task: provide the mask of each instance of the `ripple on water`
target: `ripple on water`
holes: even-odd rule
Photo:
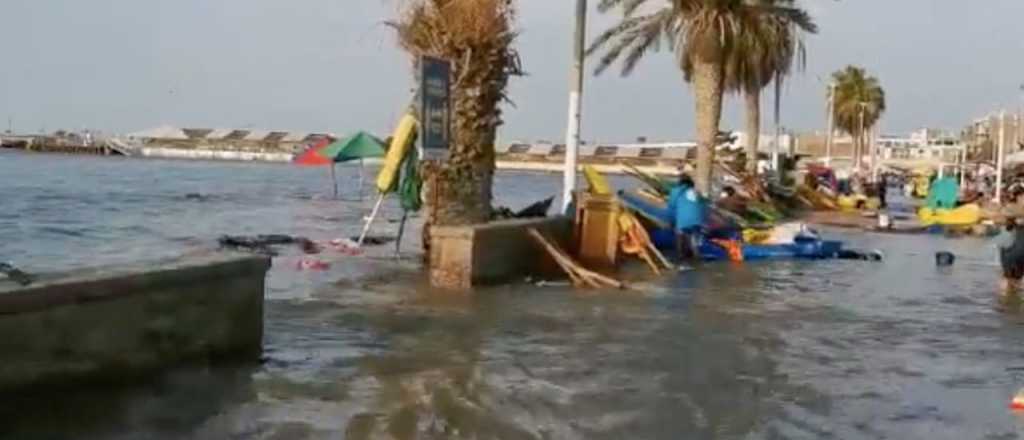
[[[1018,423],[1006,415],[1005,400],[1020,384],[1006,369],[1024,360],[1024,338],[1014,315],[994,310],[992,267],[963,264],[946,273],[935,272],[931,254],[948,248],[964,259],[991,257],[987,242],[924,236],[880,236],[825,230],[861,249],[881,248],[889,258],[884,262],[757,262],[743,265],[707,264],[693,271],[639,283],[645,294],[610,292],[583,297],[564,287],[508,286],[459,297],[428,291],[414,269],[381,270],[393,261],[337,258],[328,274],[291,271],[287,254],[277,261],[268,278],[264,363],[225,379],[192,370],[184,379],[143,390],[102,390],[68,406],[67,414],[90,413],[92,422],[36,417],[65,434],[94,430],[97,423],[125,429],[127,437],[151,438],[170,431],[207,438],[386,437],[393,432],[439,438],[527,438],[592,439],[617,438],[919,438],[924,431],[932,438],[1014,438]],[[127,258],[139,259],[192,249],[222,234],[281,232],[326,239],[357,234],[368,203],[330,200],[322,171],[283,166],[48,158],[7,159],[0,160],[0,175],[31,183],[11,204],[19,207],[17,218],[5,210],[0,235],[4,255],[57,267]],[[557,176],[500,174],[496,203],[518,207],[557,187]],[[68,175],[76,189],[44,182],[34,175]],[[382,218],[398,218],[399,206],[389,199]],[[381,221],[380,234],[395,234],[396,225]],[[112,409],[98,415],[85,410],[100,406]],[[189,192],[205,195],[203,200],[188,200]]]

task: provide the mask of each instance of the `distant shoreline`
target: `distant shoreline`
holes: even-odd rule
[[[125,156],[144,159],[160,159],[202,161],[237,162],[288,163],[297,155],[292,153],[278,152],[262,152],[219,149],[193,149],[158,147],[140,147],[132,149],[133,153]],[[607,174],[624,174],[630,164],[646,172],[661,175],[675,175],[681,162],[673,161],[665,161],[658,163],[645,163],[627,160],[615,161],[593,161],[581,157],[580,166],[591,165],[599,172]],[[547,160],[537,159],[531,160],[520,157],[503,157],[499,156],[495,163],[498,170],[517,171],[530,171],[552,173],[559,173],[563,171],[562,157],[552,156]],[[65,149],[59,152],[35,151],[18,148],[5,148],[0,150],[23,152],[27,154],[54,154],[71,155],[76,154]],[[363,162],[367,165],[379,165],[382,159],[367,159]],[[83,148],[81,155],[96,155]]]

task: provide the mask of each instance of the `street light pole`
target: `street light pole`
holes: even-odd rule
[[[831,167],[833,144],[834,124],[835,102],[835,97],[836,83],[833,81],[830,85],[828,98],[827,121],[826,146],[826,150],[825,165]]]
[[[879,158],[878,149],[878,128],[877,123],[871,130],[871,134],[870,138],[872,181],[877,181],[878,169],[878,156]]]
[[[1024,129],[1022,129],[1022,125],[1024,125],[1024,83],[1019,88],[1021,95],[1021,102],[1019,103],[1015,127],[1015,136],[1017,144],[1015,148],[1020,148],[1021,145],[1024,145]]]
[[[860,103],[859,124],[858,139],[859,137],[859,145],[855,149],[856,153],[855,162],[855,168],[858,172],[861,170],[862,166],[863,151],[865,139],[865,111],[866,103]]]
[[[776,77],[775,82],[774,111],[775,138],[771,156],[772,168],[776,175],[776,179],[781,183],[783,179],[780,163],[780,146],[782,134],[781,121],[781,90],[782,84],[780,78]]]
[[[1001,204],[1002,197],[1003,175],[1006,137],[1006,112],[1004,109],[1000,114],[999,141],[998,147],[996,184],[995,193],[995,204]]]
[[[570,74],[570,86],[568,112],[568,125],[566,135],[565,161],[563,175],[562,212],[566,214],[572,201],[572,195],[576,188],[577,178],[577,166],[581,126],[581,106],[583,87],[583,76],[585,47],[587,0],[576,0],[575,29],[573,47],[573,62]]]

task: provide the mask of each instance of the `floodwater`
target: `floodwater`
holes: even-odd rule
[[[0,438],[136,439],[337,439],[342,438],[617,439],[1016,439],[1024,432],[1024,417],[1008,410],[1009,399],[1024,383],[1024,322],[1020,303],[997,300],[993,247],[983,239],[825,232],[859,248],[884,250],[886,262],[768,262],[743,265],[713,264],[640,284],[640,291],[582,294],[563,287],[506,286],[479,290],[467,296],[437,294],[426,287],[413,255],[395,263],[389,248],[370,258],[328,255],[333,267],[324,273],[297,272],[286,253],[271,270],[266,313],[266,352],[259,364],[211,368],[185,367],[138,384],[0,398]],[[160,257],[207,250],[218,235],[230,233],[289,233],[324,239],[355,235],[371,201],[328,201],[328,172],[282,165],[154,161],[0,153],[0,256],[35,272]],[[557,175],[502,174],[496,186],[498,203],[519,207],[557,192]],[[394,235],[398,214],[393,204],[387,206],[377,234]],[[953,251],[959,258],[952,270],[937,270],[932,255],[939,250]],[[340,170],[343,198],[353,198],[354,169]]]

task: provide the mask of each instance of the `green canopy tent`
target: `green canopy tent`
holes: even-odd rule
[[[318,151],[319,155],[333,160],[331,167],[331,174],[334,187],[334,197],[338,196],[337,183],[334,167],[336,163],[359,160],[359,188],[360,200],[362,196],[362,189],[364,185],[364,177],[363,160],[369,158],[379,158],[384,156],[386,152],[385,142],[376,137],[365,132],[361,131],[352,136],[335,142],[324,147]]]

